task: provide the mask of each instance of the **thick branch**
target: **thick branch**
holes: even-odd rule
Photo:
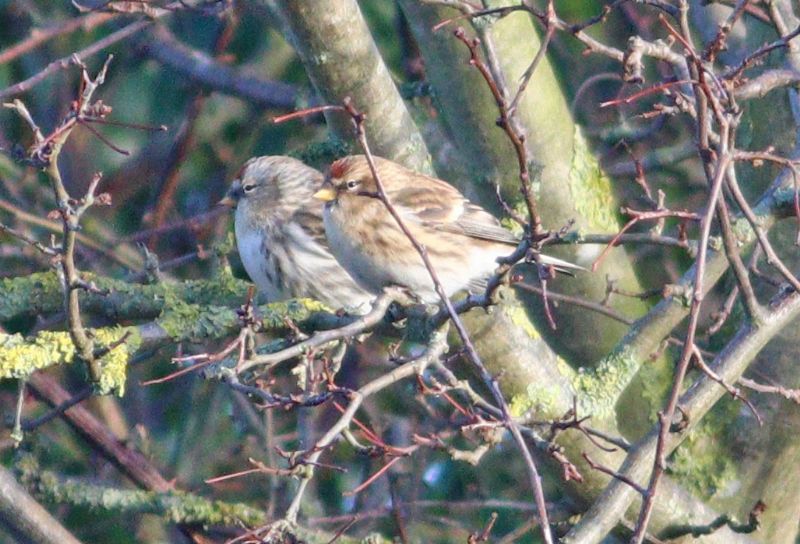
[[[15,479],[12,473],[0,465],[0,526],[10,531],[12,535],[23,541],[28,541],[40,544],[81,544],[78,540],[39,504],[27,492]]]
[[[372,37],[357,2],[353,0],[295,0],[281,3],[281,14],[292,35],[287,37],[297,51],[313,84],[325,102],[329,104],[341,104],[346,96],[352,97],[356,108],[366,116],[366,132],[369,136],[371,147],[377,155],[397,161],[414,170],[431,173],[430,158],[424,141],[401,97]],[[341,140],[352,140],[352,127],[349,116],[330,112],[328,120],[331,127]]]
[[[158,27],[152,32],[153,36],[139,42],[139,47],[148,55],[177,73],[185,76],[207,89],[232,95],[248,101],[261,108],[294,109],[300,96],[296,87],[282,82],[261,79],[225,65],[199,51],[193,50],[178,41],[166,28]]]
[[[710,366],[725,383],[733,383],[739,379],[767,342],[800,315],[800,297],[794,292],[788,299],[780,302],[778,307],[765,317],[756,329],[747,324],[717,357]],[[576,527],[570,533],[564,541],[568,543],[599,543],[618,522],[636,496],[636,492],[624,483],[613,480]],[[671,452],[687,437],[708,411],[727,391],[710,377],[704,376],[680,397],[679,406],[686,425],[669,433],[665,450]],[[652,466],[660,429],[656,426],[631,449],[619,472],[628,478],[640,482],[646,478]]]
[[[173,300],[173,305],[160,314],[158,320],[135,326],[98,328],[86,331],[105,352],[98,357],[99,369],[99,388],[103,393],[115,392],[123,394],[129,358],[141,350],[162,346],[170,342],[191,341],[200,341],[234,335],[241,329],[241,320],[235,309],[217,306],[197,306]],[[14,377],[21,378],[30,376],[34,371],[58,364],[68,364],[74,361],[78,354],[67,332],[42,331],[27,340],[18,334],[12,335],[0,333],[0,378]],[[261,317],[259,324],[263,331],[286,331],[287,321],[305,327],[320,328],[347,325],[352,318],[335,316],[321,311],[322,306],[316,302],[303,299],[298,301],[279,302],[259,307],[257,311]]]
[[[80,295],[81,311],[119,321],[155,319],[165,312],[173,309],[179,304],[203,306],[237,307],[247,299],[248,282],[236,279],[228,273],[224,272],[211,280],[190,280],[178,282],[162,282],[151,284],[137,284],[89,273],[83,273],[84,282],[97,288],[91,291],[81,290]],[[40,315],[48,315],[60,311],[63,301],[59,283],[55,272],[41,272],[22,277],[0,279],[0,290],[4,293],[0,300],[0,322]],[[305,299],[298,307],[291,302],[275,303],[269,307],[281,313],[283,307],[292,314],[302,307],[311,312],[305,316],[294,314],[299,321],[305,321],[318,311],[321,317],[325,310],[324,306]],[[264,314],[265,320],[272,313]]]
[[[64,479],[52,472],[41,469],[33,458],[29,456],[19,462],[17,466],[22,472],[22,478],[26,485],[50,502],[99,509],[130,515],[145,513],[157,514],[179,524],[192,524],[239,525],[243,523],[249,525],[258,525],[264,522],[264,513],[247,505],[208,500],[197,495],[176,490],[162,491],[124,490],[87,483],[76,479]]]

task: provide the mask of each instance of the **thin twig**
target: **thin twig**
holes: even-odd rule
[[[57,71],[73,65],[78,65],[84,60],[100,52],[106,48],[150,26],[153,21],[143,20],[131,23],[87,47],[75,53],[52,62],[41,71],[25,80],[0,91],[0,101],[29,90]]]

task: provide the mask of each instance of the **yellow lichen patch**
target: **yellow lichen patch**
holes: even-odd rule
[[[613,194],[608,176],[602,171],[596,158],[589,148],[580,128],[576,125],[573,144],[574,148],[573,160],[570,169],[568,184],[575,208],[579,215],[585,222],[583,226],[597,232],[615,232],[619,227]]]
[[[68,332],[42,331],[28,341],[19,334],[0,334],[0,378],[26,378],[35,371],[56,364],[72,363],[76,350]]]
[[[0,378],[27,378],[35,371],[55,365],[72,363],[76,354],[76,349],[68,332],[41,331],[32,338],[26,339],[19,335],[0,334]],[[127,363],[130,357],[139,347],[140,339],[134,328],[115,327],[106,329],[97,329],[89,331],[95,340],[97,349],[116,344],[127,334],[126,339],[100,358],[101,373],[98,387],[99,393],[106,394],[114,392],[121,396],[124,392]]]
[[[545,417],[556,416],[555,409],[561,396],[561,392],[558,387],[545,385],[533,384],[529,384],[524,394],[519,394],[513,396],[509,405],[509,412],[512,417],[521,417],[528,411],[534,410],[538,417]]]
[[[276,328],[284,324],[287,317],[296,321],[305,319],[313,313],[322,312],[332,312],[332,310],[320,302],[309,298],[301,298],[278,302],[273,302],[265,306],[259,308],[262,313],[262,326],[269,329]]]
[[[138,350],[141,340],[134,328],[118,327],[114,328],[100,329],[94,331],[95,340],[102,346],[116,346],[100,359],[101,365],[100,379],[97,385],[99,393],[103,394],[116,393],[119,397],[124,395],[127,372],[127,364],[131,356]]]
[[[514,325],[522,329],[530,339],[539,340],[541,336],[528,317],[524,309],[518,304],[508,303],[500,306],[505,314],[510,318]]]
[[[523,229],[518,222],[510,218],[506,217],[501,219],[501,223],[503,227],[511,231],[515,235],[521,238],[524,233]],[[522,210],[522,214],[526,213],[526,210]],[[520,211],[519,209],[515,211]]]
[[[531,405],[528,398],[526,394],[519,394],[513,396],[508,406],[510,415],[515,418],[521,417],[530,409]]]
[[[556,356],[556,366],[558,371],[560,375],[564,376],[571,380],[575,377],[576,373],[575,369],[569,365],[567,361],[560,356]]]

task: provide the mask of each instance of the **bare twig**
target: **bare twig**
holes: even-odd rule
[[[116,43],[127,38],[151,25],[151,21],[143,20],[131,23],[76,53],[52,62],[41,71],[27,79],[0,91],[0,101],[29,90],[57,71],[74,65],[78,65],[86,59],[98,53]]]
[[[512,122],[513,110],[506,104],[506,99],[497,84],[489,69],[480,58],[478,51],[480,42],[477,38],[469,39],[463,29],[459,28],[454,32],[455,36],[467,46],[470,54],[470,64],[476,67],[490,88],[499,112],[499,117],[496,124],[506,132],[515,150],[520,174],[520,188],[529,216],[531,242],[534,244],[547,235],[542,226],[542,222],[537,210],[536,203],[532,192],[529,165],[524,135],[517,132],[514,128]],[[535,69],[535,64],[531,67]]]
[[[447,348],[446,332],[440,331],[434,334],[425,351],[421,356],[369,382],[357,390],[349,394],[350,403],[340,418],[302,457],[302,463],[312,467],[319,459],[322,453],[350,424],[364,399],[403,379],[422,372],[428,365],[439,359]],[[286,514],[286,519],[291,522],[296,522],[304,492],[314,471],[309,470],[306,475],[301,481],[298,489]]]
[[[395,293],[387,292],[376,299],[368,313],[359,317],[349,324],[339,328],[326,331],[317,331],[308,339],[278,352],[261,355],[243,361],[238,368],[238,372],[243,372],[258,366],[270,366],[301,355],[310,349],[321,346],[333,341],[353,336],[365,332],[382,320],[389,306],[395,299]]]
[[[592,469],[597,470],[614,478],[624,483],[629,486],[644,497],[647,492],[647,490],[626,476],[600,464],[593,461],[587,453],[583,453],[584,458]]]
[[[44,29],[38,28],[32,31],[29,37],[18,43],[0,52],[0,65],[3,65],[32,50],[46,42],[61,35],[68,34],[80,29],[87,31],[103,24],[115,16],[114,14],[104,13],[93,13],[80,17],[76,17]]]
[[[797,404],[800,404],[800,389],[791,389],[780,386],[776,386],[766,385],[759,383],[747,378],[741,377],[737,382],[746,387],[754,391],[770,394],[775,394],[780,396]]]
[[[659,432],[654,465],[631,543],[639,544],[643,541],[649,520],[655,504],[656,490],[666,468],[666,442],[681,393],[682,384],[695,349],[695,339],[701,306],[704,296],[702,285],[705,271],[708,243],[713,216],[728,166],[732,158],[727,148],[729,124],[723,123],[721,129],[721,142],[720,155],[709,192],[708,207],[702,219],[700,242],[696,264],[695,279],[687,334],[680,360],[676,369],[672,388],[666,408],[659,415]]]

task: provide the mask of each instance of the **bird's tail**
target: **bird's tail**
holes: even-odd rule
[[[557,272],[574,276],[576,271],[587,271],[587,269],[579,265],[567,261],[543,254],[539,254],[538,261],[542,264],[548,266],[552,266]]]

